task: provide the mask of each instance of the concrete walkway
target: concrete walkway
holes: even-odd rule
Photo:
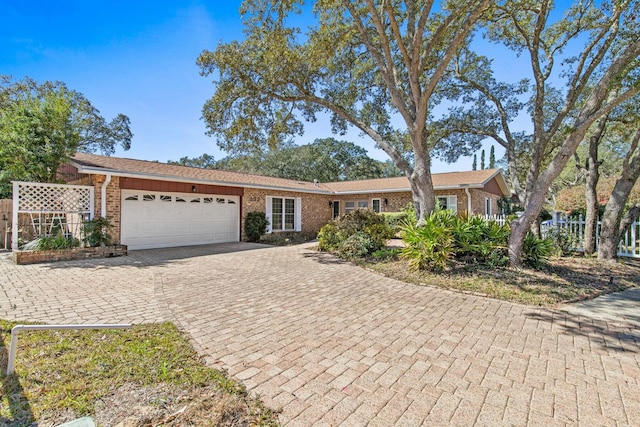
[[[316,253],[303,246],[277,248],[244,244],[138,251],[125,258],[17,267],[0,254],[0,318],[56,322],[151,322],[171,319],[191,334],[195,344],[210,365],[226,369],[271,406],[284,408],[280,419],[287,425],[369,426],[466,425],[640,425],[640,333],[636,324],[625,320],[586,317],[588,306],[583,311],[538,309],[439,289],[404,284],[341,262],[328,255]]]

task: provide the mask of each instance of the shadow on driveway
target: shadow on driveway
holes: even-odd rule
[[[51,269],[78,268],[95,268],[115,266],[131,266],[144,268],[147,267],[168,265],[183,260],[212,255],[265,249],[274,248],[274,246],[256,243],[238,242],[233,243],[226,243],[205,245],[139,250],[135,250],[129,251],[128,256],[121,257],[80,260],[47,263],[39,264]]]
[[[525,316],[549,324],[549,328],[571,336],[578,336],[583,337],[589,340],[591,346],[594,346],[606,352],[621,352],[640,353],[640,333],[637,327],[629,323],[623,324],[616,322],[608,322],[583,315],[572,314],[564,311],[545,311],[539,312],[525,313]]]

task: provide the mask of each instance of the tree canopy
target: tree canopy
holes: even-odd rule
[[[197,60],[204,76],[216,76],[214,95],[203,107],[203,116],[210,134],[218,138],[218,145],[228,153],[254,153],[257,149],[276,148],[304,131],[303,120],[314,121],[319,113],[328,113],[331,118],[331,131],[342,134],[350,125],[356,127],[383,149],[409,180],[419,219],[436,207],[430,171],[431,152],[438,140],[427,125],[433,107],[439,100],[436,94],[438,83],[458,49],[463,45],[480,17],[489,11],[489,0],[454,0],[442,2],[368,0],[364,1],[322,0],[314,2],[313,10],[317,21],[305,31],[295,24],[295,15],[305,7],[302,1],[264,0],[246,0],[241,10],[245,18],[245,40],[221,44],[213,51],[205,50]]]
[[[30,79],[13,82],[7,77],[1,77],[0,82],[0,197],[9,197],[11,193],[10,180],[22,180],[44,182],[58,182],[57,173],[60,165],[77,151],[98,152],[108,155],[113,153],[118,144],[126,150],[130,148],[132,134],[129,127],[130,122],[127,116],[119,114],[108,124],[98,111],[82,94],[67,88],[65,84],[60,82],[47,82],[40,84]]]
[[[327,182],[398,176],[402,173],[389,162],[381,162],[369,157],[365,149],[351,142],[337,140],[333,138],[316,139],[313,143],[301,146],[290,144],[278,150],[250,155],[229,156],[214,162],[213,157],[207,154],[192,159],[184,157],[177,161],[168,163],[188,166],[230,170],[241,172],[312,182],[316,179],[320,182]]]

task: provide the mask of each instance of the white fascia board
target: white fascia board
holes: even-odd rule
[[[219,181],[171,176],[142,173],[124,172],[116,170],[96,167],[88,167],[71,161],[72,164],[77,167],[79,173],[90,174],[97,174],[101,175],[110,174],[114,176],[145,179],[164,181],[180,182],[197,184],[214,185],[233,187],[249,188],[274,190],[328,195],[333,194],[331,191],[321,190],[320,189],[314,190],[280,186],[241,183],[235,182]]]
[[[392,189],[363,190],[336,191],[332,194],[339,195],[350,195],[365,194],[386,193],[411,192],[411,187],[406,187],[408,188]],[[445,186],[440,186],[434,187],[434,191],[444,190],[448,190],[470,188],[483,188],[483,185],[479,184],[472,185],[467,185]]]

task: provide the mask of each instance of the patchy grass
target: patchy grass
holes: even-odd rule
[[[44,331],[29,331],[20,333],[15,375],[6,376],[7,352],[10,340],[10,331],[14,324],[0,319],[0,379],[2,386],[0,393],[0,426],[56,425],[86,415],[92,416],[102,425],[115,425],[126,419],[126,426],[159,425],[177,426],[206,425],[277,425],[277,414],[263,406],[261,402],[249,396],[244,386],[230,379],[222,372],[204,366],[197,354],[176,327],[170,323],[144,325],[122,330]]]
[[[413,271],[407,262],[396,257],[391,259],[360,261],[359,265],[398,280],[419,285],[431,285],[453,290],[468,292],[529,305],[546,306],[592,298],[604,294],[640,286],[639,265],[637,261],[622,260],[612,265],[599,263],[595,258],[577,257],[552,258],[543,269],[536,270],[526,269],[518,270],[505,268],[493,269],[478,266],[458,265],[441,274],[425,271]]]

